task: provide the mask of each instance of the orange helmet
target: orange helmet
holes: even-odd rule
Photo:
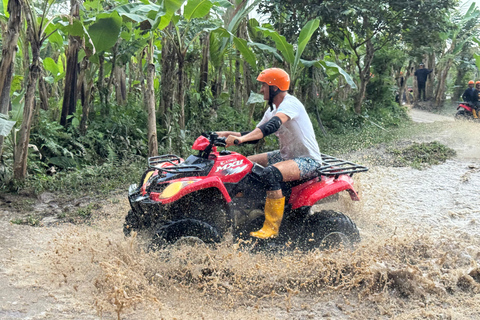
[[[287,72],[286,73],[283,69],[277,68],[270,68],[262,71],[257,78],[258,81],[267,83],[270,86],[276,85],[281,91],[285,91],[289,90],[290,78]]]
[[[467,83],[469,84],[473,84],[476,83],[472,80],[471,80]]]
[[[479,84],[480,84],[480,81],[476,81],[475,85],[476,83],[476,85]]]

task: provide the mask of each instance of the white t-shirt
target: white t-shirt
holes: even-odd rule
[[[312,124],[303,104],[294,96],[287,94],[279,106],[272,111],[268,108],[262,119],[257,125],[257,127],[269,121],[278,112],[282,113],[288,116],[290,120],[282,124],[279,129],[275,134],[279,138],[280,148],[280,154],[284,160],[289,160],[298,157],[308,157],[320,161],[322,160]]]

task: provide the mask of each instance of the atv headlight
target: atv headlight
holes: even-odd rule
[[[159,197],[162,199],[169,198],[177,194],[184,187],[197,181],[198,180],[192,180],[188,181],[182,181],[174,182],[167,186],[163,191]]]

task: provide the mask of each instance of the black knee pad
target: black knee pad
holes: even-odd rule
[[[281,183],[283,180],[283,176],[279,169],[274,166],[268,166],[268,167],[264,169],[261,175],[262,180],[266,186],[268,191],[273,191],[282,189],[281,188]]]

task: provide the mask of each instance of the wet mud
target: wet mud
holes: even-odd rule
[[[0,257],[0,319],[411,319],[480,319],[480,147],[474,142],[478,140],[479,124],[450,122],[442,122],[435,133],[417,137],[417,142],[438,141],[456,150],[458,156],[441,164],[419,170],[408,167],[393,167],[381,161],[381,152],[375,150],[351,155],[351,159],[370,165],[370,171],[355,176],[356,187],[361,195],[361,202],[352,202],[347,194],[342,194],[337,202],[323,205],[320,209],[334,209],[348,214],[359,227],[362,240],[354,250],[338,249],[329,251],[289,252],[275,254],[253,253],[242,250],[228,239],[216,247],[179,245],[151,253],[141,236],[123,237],[122,226],[129,205],[125,195],[117,195],[92,213],[92,218],[85,224],[47,223],[40,227],[16,225],[9,222],[17,213],[12,209],[0,214],[0,246],[2,253]]]

